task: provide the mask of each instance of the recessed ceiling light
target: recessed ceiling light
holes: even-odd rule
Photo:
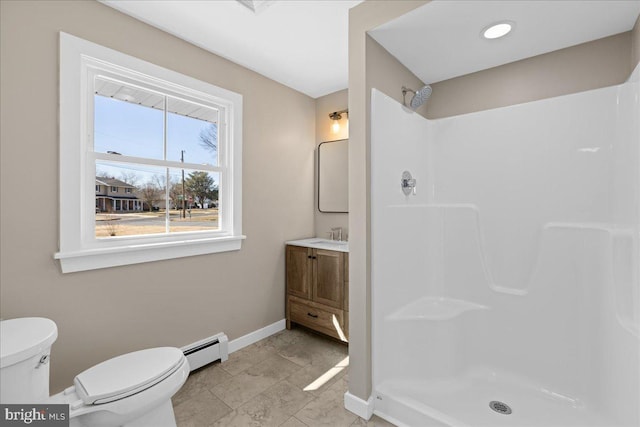
[[[514,23],[510,21],[503,21],[491,25],[483,29],[481,33],[482,37],[486,39],[495,39],[500,38],[508,34],[514,27]]]

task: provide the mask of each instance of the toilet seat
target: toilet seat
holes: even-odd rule
[[[138,393],[162,381],[180,368],[186,359],[179,349],[171,347],[162,347],[143,350],[119,356],[108,360],[88,369],[75,377],[74,381],[76,394],[87,405],[98,405],[116,401]]]

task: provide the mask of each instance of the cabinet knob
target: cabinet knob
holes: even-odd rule
[[[308,311],[307,315],[313,318],[318,318],[318,315],[317,314],[313,314],[309,312]]]

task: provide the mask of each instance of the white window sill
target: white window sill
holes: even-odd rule
[[[59,259],[61,267],[63,273],[67,273],[90,270],[162,260],[231,251],[240,250],[242,241],[247,236],[233,236],[155,243],[128,245],[108,248],[88,249],[76,251],[58,252],[54,255],[54,259]]]

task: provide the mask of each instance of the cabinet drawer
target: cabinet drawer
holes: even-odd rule
[[[290,321],[303,325],[339,339],[344,339],[345,335],[343,330],[344,326],[343,311],[329,307],[322,306],[309,302],[302,302],[294,297],[289,297],[289,305]]]

